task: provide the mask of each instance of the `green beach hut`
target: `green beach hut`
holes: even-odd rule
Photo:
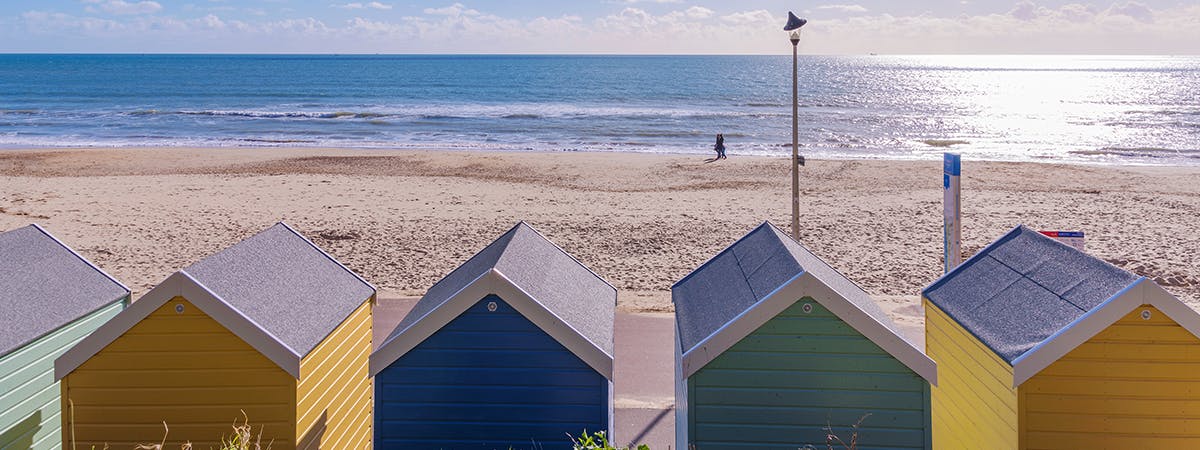
[[[82,257],[37,224],[0,233],[0,449],[61,449],[60,387],[54,376],[54,360],[128,305],[130,293],[127,288]]]
[[[858,431],[859,448],[930,449],[930,384],[936,384],[936,364],[904,337],[883,310],[860,288],[776,227],[765,222],[674,285],[671,290],[676,312],[676,441],[678,449],[713,450],[825,447],[828,428],[848,439],[849,428],[865,416]]]

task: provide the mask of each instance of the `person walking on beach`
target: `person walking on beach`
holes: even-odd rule
[[[718,133],[716,137],[716,143],[714,149],[718,155],[713,159],[715,160],[726,159],[725,150],[724,139],[723,134]]]

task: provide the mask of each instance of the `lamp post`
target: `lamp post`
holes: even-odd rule
[[[794,239],[799,240],[799,180],[798,167],[803,165],[804,161],[798,151],[798,43],[800,39],[800,29],[807,23],[806,19],[799,18],[789,11],[787,23],[783,30],[788,32],[793,48],[792,99],[792,171],[792,212],[791,231]]]

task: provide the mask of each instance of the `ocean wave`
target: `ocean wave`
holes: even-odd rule
[[[257,119],[308,120],[332,119],[341,120],[473,120],[505,119],[510,120],[565,120],[586,118],[639,119],[667,118],[685,120],[734,119],[762,119],[790,117],[789,111],[766,112],[760,109],[744,109],[721,107],[694,106],[675,108],[634,107],[598,105],[537,104],[501,104],[497,105],[459,104],[446,105],[378,106],[368,110],[337,109],[333,110],[241,110],[207,109],[189,110],[143,109],[121,112],[97,112],[93,115],[156,116],[191,116]]]
[[[1100,149],[1090,150],[1077,150],[1071,151],[1068,153],[1084,156],[1113,156],[1131,158],[1150,158],[1154,159],[1165,158],[1177,158],[1200,159],[1200,149],[1177,149],[1153,147],[1105,147]]]
[[[242,138],[238,140],[247,142],[256,143],[279,144],[312,144],[318,142],[314,140],[296,139],[281,139],[259,138]]]
[[[1165,109],[1143,110],[1134,110],[1126,111],[1125,114],[1130,115],[1151,115],[1168,116],[1172,117],[1177,116],[1200,116],[1200,109],[1185,108],[1183,109]]]
[[[203,110],[199,111],[185,110],[174,113],[182,115],[239,117],[282,119],[292,118],[313,119],[346,119],[350,118],[363,119],[375,119],[392,117],[392,114],[373,112],[359,112],[345,111],[323,112],[293,111],[259,111]]]
[[[1195,129],[1200,128],[1200,121],[1168,120],[1153,121],[1145,120],[1136,121],[1130,120],[1117,120],[1115,121],[1104,121],[1099,124],[1108,127],[1123,127],[1139,129],[1171,129],[1175,128],[1188,129]]]
[[[451,115],[432,114],[422,115],[418,116],[418,119],[423,120],[461,120],[468,119],[465,117]]]

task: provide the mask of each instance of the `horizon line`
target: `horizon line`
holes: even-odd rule
[[[380,52],[68,52],[20,51],[0,51],[0,55],[70,55],[161,56],[342,56],[628,56],[632,57],[675,56],[790,56],[790,53],[631,53],[605,52],[536,52],[448,53],[426,52],[398,53]],[[1035,53],[870,53],[800,53],[800,56],[1052,56],[1075,57],[1200,57],[1200,53]]]

